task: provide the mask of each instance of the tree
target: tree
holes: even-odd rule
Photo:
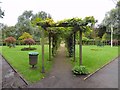
[[[26,38],[28,39],[24,39],[24,43],[30,46],[29,47],[29,49],[31,45],[35,43],[35,41],[31,38]]]
[[[100,25],[99,26],[97,29],[98,30],[98,34],[97,32],[98,37],[102,38],[102,37],[106,32],[106,26]]]
[[[9,37],[4,40],[7,44],[8,42],[9,47],[11,48],[13,45],[15,41],[16,43],[16,39],[13,37]]]
[[[33,34],[33,28],[31,24],[31,19],[33,15],[32,11],[24,11],[23,14],[18,17],[18,21],[16,25],[15,24],[17,35],[18,33],[18,38],[22,33],[27,32],[31,34]]]
[[[24,40],[29,38],[33,38],[29,33],[25,32],[19,37],[19,40]]]
[[[2,32],[2,38],[3,40],[8,37],[12,36],[17,39],[16,30],[17,29],[13,26],[9,26],[2,24],[0,24],[1,28],[0,28]]]
[[[40,19],[45,20],[47,18],[52,18],[50,14],[43,11],[39,12],[34,15],[33,14],[32,20],[34,20],[36,18],[42,18]]]
[[[1,6],[0,9],[0,18],[3,18],[4,14],[5,13],[1,10]],[[1,2],[0,1],[0,3],[1,3]]]
[[[120,1],[118,1],[116,6],[117,10],[117,15],[118,13],[117,18],[118,26],[117,30],[118,34],[118,41],[120,38]]]
[[[1,9],[0,7],[0,18],[3,18],[4,14],[4,13]]]
[[[113,32],[114,36],[118,36],[113,38],[116,39],[120,36],[120,29],[119,31],[120,27],[120,23],[119,25],[120,21],[120,1],[118,1],[116,7],[108,12],[106,13],[105,17],[102,22],[101,25],[106,27],[107,32],[106,30],[106,32],[109,34],[111,31],[111,24],[113,27]]]

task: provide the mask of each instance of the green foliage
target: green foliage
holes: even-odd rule
[[[29,33],[25,32],[19,37],[19,40],[25,40],[23,39],[33,38]]]
[[[57,32],[56,34],[52,35],[53,40],[52,41],[52,54],[54,57],[56,53],[58,48],[60,45],[61,40],[61,36],[60,35],[62,34]]]
[[[82,37],[82,41],[87,41],[90,40],[86,37]]]
[[[0,9],[0,18],[3,18],[4,14],[5,13],[1,10],[1,6]]]
[[[2,36],[3,40],[8,37],[12,36],[17,39],[16,36],[16,28],[13,26],[8,26],[3,24],[2,26],[1,24]]]
[[[107,38],[107,33],[105,33],[102,37],[102,41],[105,41]]]
[[[57,21],[57,26],[61,26],[65,27],[72,26],[79,28],[81,26],[90,26],[94,24],[95,22],[95,20],[93,16],[88,16],[90,17],[86,17],[82,20],[81,18],[75,18],[62,20],[58,22]],[[81,27],[84,28],[86,27]]]
[[[118,0],[118,1],[115,8],[112,9],[108,12],[106,14],[101,24],[107,27],[107,29],[106,33],[112,32],[111,31],[111,24],[113,26],[113,30],[114,36],[118,36],[113,38],[117,39],[118,39],[118,38],[120,35],[120,23],[119,25],[120,21],[120,1]]]
[[[73,67],[72,72],[76,75],[84,75],[89,74],[88,69],[84,66],[77,66],[77,65]]]
[[[25,11],[22,13],[23,14],[18,17],[18,21],[16,25],[15,24],[17,37],[20,37],[21,34],[25,32],[27,32],[31,34],[33,34],[34,33],[33,28],[31,24],[31,19],[33,15],[32,11],[31,10],[29,11]]]
[[[102,37],[106,32],[107,29],[106,26],[102,25],[99,25],[98,29],[97,27],[98,32],[97,36],[98,34],[98,37],[102,38]]]

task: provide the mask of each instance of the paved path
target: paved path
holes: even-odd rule
[[[88,79],[84,81],[82,76],[77,77],[72,74],[71,70],[72,68],[69,61],[68,61],[66,57],[64,45],[60,47],[58,54],[55,59],[54,61],[55,61],[53,68],[47,77],[46,77],[40,81],[36,83],[29,86],[28,85],[28,89],[29,87],[36,88],[118,88],[118,61],[117,59],[99,71]]]
[[[2,65],[2,71],[0,68],[0,72],[2,75],[2,83],[1,82],[0,85],[2,84],[2,89],[3,88],[22,88],[26,87],[26,85],[23,80],[19,77],[19,75],[15,72],[14,71],[9,65],[2,57],[0,54],[0,65]]]

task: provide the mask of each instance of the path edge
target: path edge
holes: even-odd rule
[[[19,77],[24,81],[26,85],[29,85],[29,83],[18,73],[16,69],[14,69],[12,65],[7,61],[5,57],[1,54],[2,57],[13,70],[16,74],[18,74]]]
[[[113,62],[114,61],[118,58],[120,57],[120,56],[118,56],[116,57],[101,67],[94,72],[90,74],[84,78],[83,77],[84,82],[86,80],[96,73],[102,69],[106,66]]]

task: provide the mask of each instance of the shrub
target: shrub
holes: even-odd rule
[[[89,73],[86,67],[84,66],[74,66],[72,70],[72,72],[76,75],[84,75],[89,74]]]
[[[86,43],[89,39],[86,37],[84,37],[83,36],[82,41],[86,41]]]
[[[35,41],[31,38],[27,38],[29,39],[25,39],[24,42],[25,44],[29,45],[29,49],[30,47],[30,45],[35,44]]]
[[[113,46],[117,46],[118,44],[118,40],[113,40]]]
[[[30,33],[24,32],[19,38],[19,40],[25,40],[23,39],[33,38],[32,35],[28,34]]]
[[[10,47],[14,46],[14,44],[16,41],[17,40],[13,37],[9,37],[4,40],[4,41],[9,44],[7,45]]]

